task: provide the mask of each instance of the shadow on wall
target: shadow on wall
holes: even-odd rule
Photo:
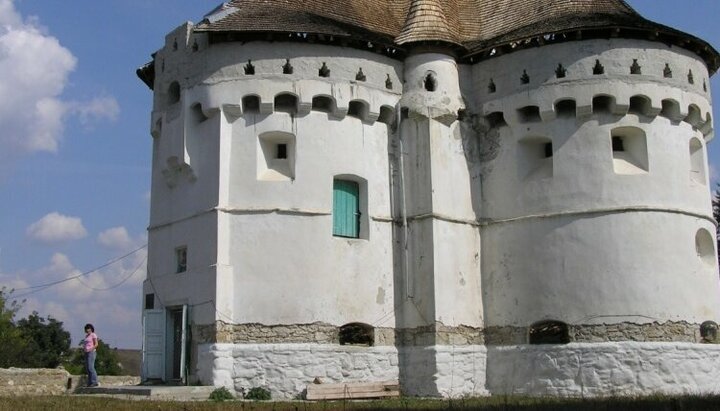
[[[429,247],[427,242],[417,241],[433,234],[431,219],[409,226],[393,224],[393,233],[394,301],[396,301],[395,318],[395,345],[398,350],[398,366],[402,392],[407,395],[440,396],[436,382],[437,369],[436,354],[434,349],[435,341],[434,325],[426,320],[435,318],[431,304],[420,304],[428,296],[432,296],[432,284],[424,281],[424,286],[420,283],[423,264],[432,267],[432,251],[422,247]],[[407,180],[409,173],[403,174],[399,156],[406,154],[409,148],[405,146],[401,147],[398,132],[409,136],[411,131],[416,134],[417,123],[404,118],[391,135],[389,127],[388,152],[392,164],[389,179],[392,183],[391,192],[391,205],[394,219],[401,218],[407,211],[403,196],[409,185],[414,192],[420,187],[432,187],[428,182],[416,181],[414,183]],[[412,178],[417,180],[431,177],[429,173],[413,173]],[[409,262],[419,261],[417,267]],[[404,167],[409,168],[413,165],[405,163]],[[410,153],[406,158],[413,158]]]

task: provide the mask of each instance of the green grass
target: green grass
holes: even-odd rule
[[[630,410],[635,411],[720,411],[720,396],[653,397],[633,398],[575,399],[512,397],[498,397],[448,400],[406,398],[378,401],[292,402],[258,402],[238,401],[216,402],[179,402],[136,400],[125,400],[103,397],[79,396],[48,396],[44,397],[0,397],[0,410],[78,410],[83,409],[128,411],[132,410],[173,411],[240,410],[255,410],[259,411],[282,410],[312,411],[327,410],[466,410],[499,411],[618,411]]]

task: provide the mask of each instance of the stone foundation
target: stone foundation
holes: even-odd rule
[[[289,399],[301,396],[307,385],[317,378],[326,383],[349,381],[382,381],[398,379],[398,361],[397,350],[393,347],[360,347],[314,344],[215,344],[200,346],[199,362],[209,368],[199,370],[198,376],[202,384],[210,383],[216,386],[225,386],[240,393],[254,387],[268,387],[272,392],[273,398],[282,398]]]
[[[625,396],[657,394],[716,394],[720,392],[720,345],[665,342],[656,343],[614,342],[596,344],[574,343],[563,345],[507,346],[487,347],[487,389],[492,394],[506,394],[564,396]]]
[[[228,343],[306,343],[311,342],[321,344],[331,344],[338,341],[338,328],[329,324],[321,323],[285,325],[274,325],[268,326],[256,323],[246,324],[229,324],[218,322],[217,335],[217,342]]]
[[[339,326],[319,322],[310,324],[266,325],[256,323],[242,324],[229,324],[219,321],[213,325],[193,326],[194,341],[200,344],[209,343],[258,344],[339,344]],[[409,329],[375,328],[375,346],[398,346],[471,345],[513,345],[524,344],[528,342],[529,327],[514,327],[510,326],[481,328],[466,326],[448,326],[441,323]],[[627,341],[650,342],[703,342],[700,332],[700,324],[668,321],[664,323],[659,322],[640,324],[632,323],[568,325],[570,342],[614,342]]]
[[[254,387],[265,387],[271,390],[274,398],[300,398],[307,385],[317,378],[326,383],[340,382],[400,380],[404,395],[451,397],[517,394],[524,395],[579,396],[673,394],[720,394],[720,346],[679,342],[605,342],[601,343],[572,343],[564,345],[452,346],[439,345],[428,347],[354,347],[314,344],[205,344],[200,347],[200,363],[208,367],[197,371],[202,383],[228,387],[238,392]]]
[[[589,342],[593,343],[630,341],[645,342],[703,342],[700,332],[700,324],[694,324],[686,322],[668,322],[662,323],[657,322],[641,324],[632,323],[568,325],[569,341],[578,343]],[[489,327],[483,330],[484,342],[488,345],[509,345],[526,344],[528,341],[529,327]]]

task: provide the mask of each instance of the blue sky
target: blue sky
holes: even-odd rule
[[[165,34],[186,20],[197,21],[220,1],[175,0],[0,0],[0,200],[0,285],[16,289],[15,295],[26,298],[24,314],[34,309],[44,316],[50,315],[62,321],[78,343],[85,322],[94,323],[100,337],[113,346],[124,348],[140,348],[141,283],[145,276],[146,232],[148,221],[151,142],[149,123],[152,94],[135,75],[135,69],[150,60],[150,55],[162,45]],[[630,4],[646,17],[701,37],[720,49],[720,0],[629,0]],[[135,253],[90,275],[30,294],[33,286],[76,276],[138,249]],[[709,159],[714,170],[720,170],[720,143],[710,145]],[[720,79],[711,80],[713,94],[720,97]],[[720,119],[717,107],[713,118]]]

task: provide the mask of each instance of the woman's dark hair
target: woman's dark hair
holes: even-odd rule
[[[90,329],[92,333],[93,332],[95,331],[94,326],[91,324],[89,323],[85,325],[84,329]]]

